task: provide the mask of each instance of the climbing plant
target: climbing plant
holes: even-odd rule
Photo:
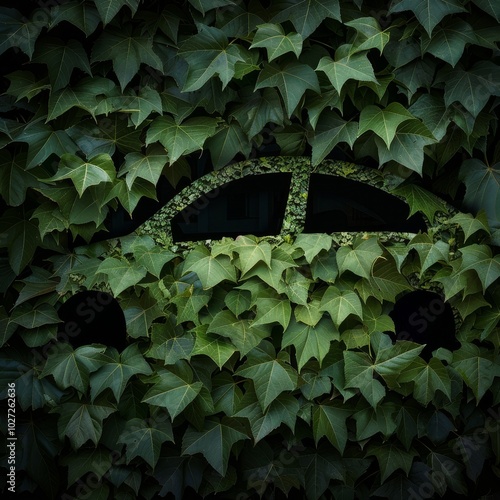
[[[0,9],[0,52],[3,67],[0,128],[0,356],[2,397],[9,402],[15,384],[15,454],[6,446],[2,467],[15,467],[15,490],[52,498],[181,498],[190,495],[242,498],[427,498],[448,495],[478,498],[490,493],[500,465],[498,366],[500,185],[498,126],[500,11],[496,3],[480,0],[404,0],[384,3],[365,0],[234,1],[44,0],[28,2],[2,2]],[[161,185],[183,186],[198,174],[200,157],[224,178],[226,165],[271,152],[291,157],[309,156],[313,169],[329,158],[366,165],[391,189],[440,228],[395,242],[363,234],[342,241],[330,235],[291,234],[286,238],[256,238],[250,235],[200,244],[188,250],[166,247],[147,233],[102,239],[116,212],[135,218],[144,200],[161,198]],[[421,356],[423,346],[407,340],[391,341],[394,324],[388,314],[399,296],[421,288],[440,290],[454,308],[461,347],[453,351],[441,347],[429,361]],[[129,346],[121,353],[109,345],[114,331],[103,332],[102,343],[73,348],[74,325],[60,323],[59,306],[83,289],[111,293],[124,311]],[[440,195],[462,210],[450,212],[426,190]],[[9,429],[7,406],[0,417],[2,434]],[[3,492],[9,493],[9,476],[3,475]],[[356,171],[351,163],[343,163],[347,176]]]

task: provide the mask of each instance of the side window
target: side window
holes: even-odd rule
[[[304,231],[308,233],[317,232],[364,231],[382,231],[411,232],[416,233],[427,229],[425,222],[420,214],[415,214],[408,219],[409,207],[404,201],[382,190],[355,180],[323,174],[312,174],[310,180],[306,219]]]
[[[219,239],[225,236],[230,237],[235,237],[241,234],[253,234],[257,236],[276,235],[280,232],[287,201],[292,174],[286,173],[253,175],[227,183],[218,188],[206,193],[176,215],[172,220],[172,233],[174,242],[203,240],[204,239]]]

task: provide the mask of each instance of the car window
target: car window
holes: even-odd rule
[[[316,232],[385,231],[406,232],[417,233],[421,231],[426,231],[427,227],[423,218],[420,214],[415,214],[408,219],[409,207],[404,201],[380,189],[358,181],[336,176],[312,173],[310,177],[305,227],[304,232]]]

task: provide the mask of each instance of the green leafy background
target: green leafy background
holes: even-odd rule
[[[3,4],[0,10],[0,51],[4,60],[0,120],[0,292],[1,390],[17,382],[17,490],[56,499],[63,494],[78,498],[181,498],[189,494],[235,498],[277,498],[295,494],[302,498],[405,498],[429,495],[478,498],[492,492],[500,461],[498,424],[499,378],[500,259],[498,251],[500,221],[498,124],[500,11],[494,1],[434,0],[379,2],[358,0],[202,1],[89,0]],[[198,175],[195,164],[202,152],[222,178],[226,164],[258,155],[272,147],[293,158],[306,154],[317,168],[326,157],[367,165],[412,206],[440,226],[426,234],[393,243],[368,235],[341,240],[331,235],[296,235],[292,220],[288,238],[240,238],[200,244],[188,250],[162,248],[146,233],[78,246],[106,228],[115,210],[132,215],[143,199],[156,199],[163,179],[179,187]],[[428,362],[419,357],[422,346],[403,340],[393,345],[385,332],[394,327],[388,314],[398,296],[414,289],[441,289],[455,311],[461,348],[453,352],[440,348]],[[111,292],[124,311],[130,344],[122,353],[102,344],[73,348],[58,341],[60,304],[84,288]],[[437,193],[463,210],[447,214],[423,188]],[[7,410],[0,417],[2,432],[7,429]],[[356,170],[344,163],[347,177]]]

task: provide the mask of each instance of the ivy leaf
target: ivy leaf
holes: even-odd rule
[[[331,250],[327,252],[322,252],[312,261],[311,266],[311,273],[314,280],[321,280],[328,283],[333,283],[336,279],[338,275],[338,267],[337,263],[336,252]]]
[[[120,203],[125,209],[130,216],[131,216],[143,196],[157,201],[156,194],[156,189],[154,185],[142,179],[138,178],[134,183],[132,189],[128,188],[125,180],[120,179],[114,184],[113,188],[109,191],[105,201],[107,203],[116,198],[118,199]]]
[[[259,327],[247,319],[237,319],[234,313],[224,310],[217,313],[209,325],[207,331],[216,333],[221,336],[229,338],[234,345],[238,350],[241,356],[244,356],[260,343],[262,339],[269,335],[269,328],[261,326]]]
[[[359,276],[369,279],[371,275],[371,271],[375,261],[381,257],[383,253],[381,248],[378,243],[376,238],[369,238],[369,239],[356,242],[353,246],[353,248],[344,246],[338,249],[337,254],[337,261],[340,275],[347,270],[351,271]]]
[[[26,169],[30,169],[42,163],[53,154],[60,157],[66,154],[75,154],[79,149],[65,130],[55,130],[49,125],[43,124],[36,120],[27,124],[22,132],[17,136],[16,140],[22,142],[28,143],[28,153]]]
[[[97,478],[100,478],[109,471],[112,465],[112,458],[109,453],[109,451],[102,447],[96,447],[98,448],[87,450],[78,450],[62,458],[61,459],[61,465],[68,466],[68,486],[73,484],[90,472],[95,473]],[[100,464],[98,472],[95,468],[96,462]]]
[[[414,119],[414,116],[405,108],[400,104],[396,102],[391,102],[385,109],[381,109],[377,106],[371,105],[364,107],[361,111],[359,121],[358,137],[368,130],[372,131],[382,139],[389,149],[396,134],[396,130],[400,124],[408,120]]]
[[[169,413],[172,420],[184,410],[197,396],[204,385],[199,381],[193,382],[193,377],[191,369],[179,371],[179,375],[170,371],[164,370],[157,372],[153,379],[155,383],[147,392],[141,402],[166,408]]]
[[[146,145],[159,141],[167,150],[171,165],[183,155],[202,149],[207,138],[215,134],[217,123],[216,119],[208,117],[197,117],[188,119],[181,124],[177,124],[170,116],[162,116],[156,118],[149,127],[146,138]]]
[[[341,291],[334,286],[329,286],[322,297],[319,310],[322,311],[327,311],[330,315],[332,320],[337,327],[351,314],[353,314],[362,320],[363,318],[363,311],[359,297],[354,291]]]
[[[194,335],[190,332],[186,332],[180,327],[176,329],[175,319],[164,324],[154,323],[151,329],[151,338],[152,344],[146,355],[162,360],[165,365],[174,365],[180,360],[184,359],[189,360],[193,349],[195,340]]]
[[[255,90],[268,87],[277,87],[284,101],[286,111],[288,116],[290,117],[307,89],[320,93],[320,88],[318,79],[313,69],[309,66],[296,61],[293,61],[280,65],[276,63],[266,64],[259,74],[255,88]]]
[[[290,302],[282,299],[283,298],[257,298],[256,302],[257,306],[257,313],[253,324],[254,326],[272,324],[277,322],[282,325],[283,329],[286,330],[290,321],[291,313],[291,309]]]
[[[348,26],[356,30],[357,34],[353,44],[353,48],[351,53],[358,52],[375,48],[382,54],[383,51],[390,38],[390,34],[381,30],[379,23],[374,17],[361,17],[345,23]]]
[[[332,403],[313,405],[312,416],[313,433],[316,445],[317,446],[321,437],[325,436],[336,449],[343,454],[347,441],[347,432],[346,419],[351,415],[351,411],[345,408],[333,401]]]
[[[118,13],[124,5],[130,8],[132,14],[135,14],[139,4],[139,0],[94,0],[95,5],[103,22],[104,25],[108,24]]]
[[[485,12],[494,17],[500,23],[500,6],[493,0],[474,0],[472,2]]]
[[[19,47],[31,60],[35,47],[35,43],[43,27],[43,23],[30,21],[18,11],[16,9],[0,7],[0,15],[3,21],[0,25],[0,55],[12,47]]]
[[[106,154],[99,155],[86,162],[77,156],[69,154],[65,154],[61,158],[58,171],[54,176],[44,180],[44,182],[54,182],[66,179],[71,179],[76,188],[80,198],[86,189],[91,186],[97,185],[103,182],[111,182],[115,176],[115,169],[112,158]]]
[[[163,71],[163,66],[162,61],[154,51],[152,47],[152,38],[133,33],[128,24],[121,28],[108,27],[93,44],[91,62],[97,62],[111,60],[113,61],[113,68],[121,87],[122,92],[127,85],[138,72],[141,64],[143,63],[158,71]],[[106,0],[112,2],[122,4],[121,0]],[[99,6],[104,7],[104,3],[96,2],[99,11]],[[127,0],[133,2],[138,4],[138,0]],[[112,13],[104,16],[108,19]]]
[[[35,54],[32,61],[36,63],[46,63],[51,83],[51,92],[54,92],[66,86],[69,82],[74,68],[77,68],[92,76],[92,73],[86,52],[81,43],[73,39],[69,40],[66,44],[63,40],[56,38],[45,37],[37,43]]]
[[[303,39],[307,39],[326,18],[331,18],[341,21],[340,7],[338,0],[301,0],[297,2],[290,0],[281,0],[272,5],[273,9],[276,13],[271,21],[280,23],[287,20],[291,21],[297,31],[302,35]]]
[[[75,1],[73,1],[57,6],[57,9],[51,9],[51,14],[50,29],[56,26],[63,21],[67,21],[80,29],[88,38],[97,28],[100,21],[100,17],[96,8],[90,4],[82,3]]]
[[[319,498],[325,493],[332,479],[345,482],[346,473],[345,468],[340,457],[330,449],[324,447],[312,453],[314,454],[308,465],[305,473],[306,493],[308,499]]]
[[[414,60],[402,67],[398,68],[394,71],[396,82],[402,84],[400,87],[402,92],[406,95],[409,102],[411,102],[414,95],[418,89],[423,88],[429,89],[433,81],[433,76],[435,72],[437,64],[435,60],[426,58]]]
[[[452,70],[446,75],[444,99],[447,107],[451,106],[454,102],[458,102],[476,118],[488,101],[491,95],[500,96],[500,86],[498,83],[500,76],[500,66],[488,61],[478,61],[470,70],[466,71],[461,68],[456,68]]]
[[[409,217],[419,211],[425,214],[429,221],[433,224],[436,212],[448,213],[444,202],[423,188],[415,184],[408,184],[403,186],[398,187],[392,191],[395,194],[403,196],[407,201],[410,207],[410,212]]]
[[[439,240],[435,242],[428,234],[424,233],[415,236],[410,242],[407,248],[416,250],[419,258],[421,267],[420,272],[421,277],[425,271],[434,264],[440,262],[447,263],[449,260],[449,254],[450,250],[449,245],[446,241]]]
[[[75,350],[68,344],[61,344],[55,352],[49,356],[40,377],[44,377],[51,374],[61,389],[65,389],[73,387],[83,394],[87,390],[89,383],[89,374],[98,369],[105,364],[107,360],[103,354],[106,348],[102,347],[83,346]]]
[[[442,97],[427,93],[419,96],[417,100],[409,107],[409,111],[416,117],[422,120],[422,121],[435,139],[439,141],[445,136],[449,124],[451,120],[450,111],[444,103],[444,101]],[[410,124],[416,123],[418,122],[410,122]]]
[[[220,29],[208,26],[204,26],[203,30],[184,41],[180,46],[179,51],[179,55],[187,61],[189,68],[185,83],[182,90],[185,92],[191,92],[199,89],[213,76],[217,74],[222,82],[222,88],[225,88],[234,75],[236,62],[245,60],[238,45],[229,44],[227,37]]]
[[[319,311],[320,300],[312,300],[312,301],[303,305],[299,304],[294,308],[294,315],[296,320],[307,325],[311,326],[315,326],[320,320],[323,316],[323,312]]]
[[[401,12],[407,10],[411,10],[415,15],[420,23],[425,29],[430,37],[435,26],[440,23],[443,18],[448,15],[467,11],[458,0],[440,0],[436,1],[432,0],[402,0],[391,7],[389,13]]]
[[[61,321],[54,307],[45,303],[43,303],[36,307],[31,304],[24,304],[15,308],[11,316],[10,321],[15,324],[22,326],[24,328],[30,329],[37,328],[44,325],[60,323]]]
[[[44,90],[47,90],[51,88],[48,78],[38,79],[36,77],[32,72],[19,70],[8,74],[6,77],[10,82],[9,87],[5,93],[16,97],[16,102],[17,102],[25,98],[29,101],[34,97]]]
[[[317,123],[314,134],[310,140],[312,148],[312,161],[313,165],[317,165],[322,162],[339,143],[343,142],[348,144],[352,148],[355,141],[358,136],[358,123],[351,121],[344,121],[335,111],[329,111],[321,114]]]
[[[324,317],[314,326],[298,323],[293,319],[283,335],[282,342],[282,349],[290,345],[294,345],[296,354],[298,370],[300,372],[303,366],[312,358],[318,359],[320,365],[330,349],[330,344],[332,340],[340,340],[340,335],[337,329],[333,328],[329,320]]]
[[[407,451],[394,444],[390,443],[379,446],[370,446],[367,451],[366,456],[375,456],[378,462],[381,474],[381,480],[382,484],[396,469],[402,469],[408,476],[412,465],[414,457],[417,456],[417,452],[413,450]]]
[[[414,382],[413,397],[422,405],[427,406],[434,398],[439,389],[451,402],[452,392],[452,385],[450,377],[446,368],[440,360],[432,357],[427,364],[422,358],[416,358],[409,367],[404,370],[398,378],[398,382]]]
[[[203,246],[197,246],[187,256],[183,267],[184,274],[191,271],[197,274],[202,284],[204,289],[212,288],[219,283],[225,280],[236,282],[236,271],[228,256],[220,255],[213,257],[208,249]]]
[[[322,57],[317,66],[315,71],[323,71],[327,76],[332,85],[339,94],[347,81],[352,79],[357,81],[378,83],[374,74],[372,66],[365,52],[351,55],[347,55],[339,54],[344,57],[338,57],[334,60],[329,56]]]
[[[380,332],[387,332],[385,331],[395,332],[395,326],[391,317],[386,314],[382,314],[382,306],[377,301],[368,299],[367,303],[363,309],[363,317],[364,315],[363,323],[367,326],[369,335],[370,334],[377,331]]]
[[[464,233],[465,240],[463,241],[465,242],[474,234],[479,231],[483,231],[489,234],[490,232],[487,219],[486,214],[482,209],[475,218],[472,214],[458,213],[452,217],[449,221],[450,224],[458,224],[462,229]]]
[[[482,245],[474,244],[461,249],[462,257],[459,273],[464,273],[470,270],[474,270],[479,278],[483,288],[483,293],[500,275],[500,255],[495,255],[493,258],[491,248],[487,245]]]
[[[297,58],[298,58],[302,50],[302,36],[297,33],[290,33],[286,34],[281,25],[268,23],[259,25],[249,49],[262,47],[266,48],[269,62],[283,54],[290,52],[294,52]]]
[[[230,162],[234,157],[240,153],[247,157],[251,150],[251,144],[249,139],[241,127],[237,122],[233,121],[214,135],[206,140],[205,147],[210,151],[212,162],[216,169],[222,168]]]
[[[159,459],[161,448],[163,443],[168,441],[173,442],[174,440],[171,423],[167,420],[150,422],[138,418],[134,418],[127,421],[124,428],[117,441],[126,445],[126,457],[128,463],[136,457],[141,457],[154,469]]]
[[[116,408],[105,401],[99,402],[97,401],[91,404],[82,401],[80,402],[67,402],[62,404],[60,408],[60,415],[58,425],[60,438],[68,437],[74,450],[81,448],[90,439],[96,447],[101,438],[103,427],[103,420],[116,411]]]
[[[97,272],[106,274],[108,277],[109,284],[115,296],[117,296],[124,290],[130,286],[137,284],[140,280],[146,276],[147,272],[144,267],[137,265],[133,265],[128,261],[124,259],[119,259],[112,257],[107,257],[100,265],[97,270]]]
[[[0,194],[9,206],[18,206],[24,203],[27,189],[31,187],[39,187],[40,184],[34,175],[25,170],[26,162],[26,154],[20,153],[13,156],[6,150],[0,150]]]
[[[277,359],[269,353],[256,348],[247,355],[247,360],[235,373],[236,375],[249,378],[253,381],[258,400],[264,411],[283,391],[292,391],[296,388],[298,377],[296,371],[289,365],[286,353],[279,353]]]
[[[195,287],[192,285],[182,292],[182,293],[172,297],[171,301],[177,305],[177,319],[176,324],[178,325],[185,322],[191,321],[199,325],[199,311],[207,305],[212,295],[212,289],[205,290],[200,287]]]
[[[359,389],[364,397],[374,409],[386,394],[384,386],[377,379],[373,378],[374,370],[372,361],[368,354],[351,351],[344,351],[344,370],[345,374],[346,388],[351,387]]]
[[[148,248],[140,245],[135,248],[134,253],[135,261],[142,267],[146,268],[148,272],[149,272],[160,279],[161,272],[165,264],[177,257],[177,255],[171,252],[166,251],[159,247]]]
[[[251,304],[251,300],[249,295],[247,291],[243,290],[234,289],[227,294],[224,301],[229,310],[236,316],[238,316],[249,309]]]
[[[236,346],[228,340],[208,331],[208,325],[202,325],[199,327],[195,328],[195,344],[191,355],[198,355],[202,354],[207,356],[215,362],[221,370],[223,366],[236,351]]]
[[[206,12],[219,7],[232,7],[235,3],[231,0],[210,0],[206,1],[198,0],[189,0],[189,3],[196,9],[205,17]]]
[[[220,420],[206,420],[204,431],[198,432],[189,427],[183,436],[182,449],[182,453],[190,455],[201,452],[209,464],[223,477],[226,473],[231,449],[235,443],[249,438],[239,419],[225,417]]]
[[[132,375],[141,374],[147,375],[151,374],[151,369],[148,363],[144,359],[138,348],[137,344],[132,344],[123,351],[120,356],[116,350],[112,350],[105,365],[100,368],[90,376],[91,400],[94,401],[98,395],[108,388],[112,391],[118,403]]]
[[[238,253],[240,260],[240,266],[242,273],[242,277],[259,262],[264,262],[271,269],[271,263],[272,249],[270,244],[266,241],[258,242],[251,238],[244,236],[238,236],[235,241],[234,250]]]
[[[470,159],[463,162],[460,171],[460,175],[466,187],[466,193],[464,199],[464,204],[470,209],[476,211],[483,209],[486,211],[490,225],[495,226],[500,222],[500,163],[489,166],[477,159]]]
[[[412,120],[404,123],[398,128],[389,148],[377,136],[376,141],[378,147],[379,159],[380,165],[393,160],[410,169],[422,175],[422,171],[424,160],[424,147],[436,142],[436,140],[424,124],[416,120]]]

